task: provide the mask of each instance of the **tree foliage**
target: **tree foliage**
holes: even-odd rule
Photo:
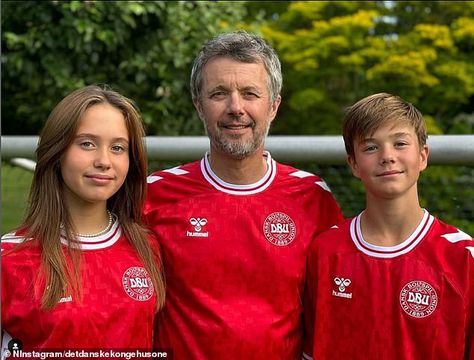
[[[283,133],[339,134],[343,110],[355,101],[372,93],[384,91],[396,94],[415,104],[424,114],[428,122],[430,134],[472,132],[474,93],[474,2],[425,2],[410,1],[396,2],[300,2],[288,3],[285,11],[280,12],[277,20],[268,17],[261,31],[275,46],[283,62],[285,77],[284,99],[279,120],[275,125],[274,132]],[[459,120],[452,121],[457,115]]]
[[[343,110],[353,102],[371,93],[385,91],[396,93],[412,102],[424,113],[432,133],[468,133],[473,131],[474,77],[474,2],[433,2],[405,1],[401,2],[361,1],[278,2],[178,1],[69,2],[55,1],[3,1],[2,6],[2,109],[4,134],[36,134],[50,111],[59,100],[73,89],[90,83],[107,83],[136,101],[148,126],[148,134],[177,135],[202,134],[202,127],[197,118],[190,99],[188,81],[192,61],[202,43],[211,36],[223,30],[243,28],[260,33],[275,46],[282,60],[284,76],[283,101],[278,119],[271,130],[276,134],[339,134]]]
[[[263,35],[276,49],[282,61],[284,77],[283,100],[278,116],[271,129],[272,133],[285,135],[340,134],[344,109],[355,101],[372,93],[382,91],[394,93],[414,103],[423,112],[431,133],[473,133],[474,124],[474,2],[452,1],[147,1],[1,1],[2,33],[2,133],[8,135],[36,135],[50,112],[60,99],[76,88],[93,83],[106,83],[135,101],[143,114],[149,135],[182,135],[203,134],[203,128],[195,113],[189,92],[189,75],[192,62],[203,42],[218,32],[243,28]],[[429,208],[447,209],[441,217],[456,224],[459,218],[472,219],[472,168],[429,169],[422,177],[422,203]],[[348,169],[335,168],[323,171],[330,184],[340,184],[337,195],[347,215],[354,215],[363,204],[361,184],[347,175]],[[354,201],[354,192],[360,194],[359,202]],[[464,195],[453,199],[461,189]],[[309,170],[317,164],[305,164]],[[465,211],[468,215],[459,215],[458,211]]]
[[[148,2],[122,1],[113,2],[91,1],[86,2],[74,1],[3,1],[2,7],[2,109],[4,134],[37,134],[42,124],[56,103],[73,89],[93,83],[106,83],[135,101],[141,110],[150,134],[173,135],[202,133],[202,127],[194,112],[189,93],[188,79],[192,61],[203,42],[213,35],[229,28],[230,24],[238,24],[245,12],[243,3],[186,1],[173,2],[159,1]]]

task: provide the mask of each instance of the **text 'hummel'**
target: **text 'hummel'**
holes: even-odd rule
[[[194,231],[188,231],[186,232],[186,236],[191,237],[208,237],[208,232],[202,232],[203,228],[208,222],[206,218],[191,218],[189,221],[192,226],[194,227]]]

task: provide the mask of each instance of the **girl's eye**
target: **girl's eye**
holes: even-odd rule
[[[81,147],[86,148],[90,148],[94,147],[94,143],[90,141],[82,141],[80,144]]]
[[[128,149],[125,146],[121,145],[116,145],[112,146],[112,151],[116,152],[117,153],[122,153],[126,151]]]

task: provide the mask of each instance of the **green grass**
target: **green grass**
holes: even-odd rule
[[[9,163],[2,162],[1,169],[1,228],[0,230],[2,235],[10,231],[19,225],[23,218],[33,174],[32,172],[7,164]]]

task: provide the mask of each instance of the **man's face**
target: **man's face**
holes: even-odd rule
[[[238,159],[243,159],[251,155],[257,150],[263,149],[265,139],[271,123],[275,117],[281,100],[279,96],[275,101],[271,101],[268,86],[268,77],[264,65],[260,63],[245,63],[224,57],[219,57],[210,60],[203,69],[203,77],[201,93],[202,97],[193,101],[201,119],[204,123],[211,145],[211,152],[217,152]]]

